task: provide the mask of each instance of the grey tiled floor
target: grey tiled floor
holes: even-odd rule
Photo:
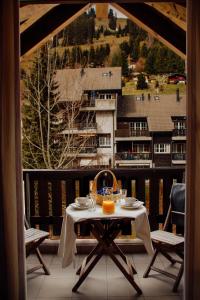
[[[27,286],[28,300],[40,300],[45,299],[64,300],[78,300],[82,299],[95,300],[127,300],[134,299],[159,300],[162,296],[162,300],[182,300],[183,284],[182,282],[179,288],[179,292],[175,294],[172,291],[172,284],[173,280],[168,278],[165,276],[151,272],[149,278],[144,279],[142,276],[149,260],[148,254],[135,254],[127,256],[132,260],[137,271],[137,275],[135,275],[135,280],[143,291],[143,296],[137,296],[136,292],[109,257],[103,257],[95,267],[80,287],[77,293],[72,293],[72,288],[78,278],[72,265],[62,270],[60,259],[55,255],[43,255],[46,262],[49,267],[51,272],[51,276],[44,275],[43,271],[38,271],[31,274],[27,275]],[[157,264],[166,268],[172,271],[172,268],[166,260],[160,256],[158,259]],[[36,260],[36,256],[30,256],[27,261],[27,267],[31,267]],[[83,255],[76,256],[76,266],[80,264],[84,257]]]

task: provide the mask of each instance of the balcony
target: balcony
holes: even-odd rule
[[[94,98],[88,99],[89,98],[85,99],[84,100],[82,104],[82,107],[95,107],[95,99]]]
[[[117,129],[115,133],[115,140],[118,141],[132,141],[134,136],[134,140],[152,140],[151,135],[150,137],[150,132],[147,130],[131,130],[128,128],[120,128],[122,129]]]
[[[175,164],[186,164],[186,153],[172,153],[172,163]]]
[[[123,152],[119,152],[121,153],[117,153],[115,159],[118,160],[151,160],[152,158],[152,154],[150,153],[135,153]]]
[[[50,226],[53,235],[59,235],[60,233],[62,221],[62,216],[67,205],[73,202],[76,196],[86,196],[89,192],[90,181],[93,180],[98,171],[94,169],[88,170],[68,170],[25,170],[23,173],[23,177],[25,184],[25,197],[27,212],[32,226],[38,225],[43,229],[49,230]],[[170,188],[173,181],[182,182],[185,170],[184,167],[174,167],[172,168],[125,169],[118,168],[113,170],[121,186],[127,189],[129,196],[134,195],[140,200],[145,202],[149,212],[149,218],[152,230],[158,228],[161,220],[166,214],[169,202],[169,198]],[[162,199],[159,198],[162,190]],[[162,214],[161,211],[161,205],[162,207]]]
[[[96,134],[97,128],[97,123],[93,122],[85,123],[87,122],[82,122],[78,123],[74,123],[70,125],[71,126],[62,131],[62,134],[80,134],[80,135],[84,134],[88,135],[92,134],[92,135]]]
[[[83,300],[96,299],[103,300],[140,299],[142,300],[147,299],[151,300],[156,299],[180,300],[183,292],[183,283],[181,282],[178,292],[175,296],[171,291],[172,285],[172,279],[163,276],[159,274],[159,278],[153,275],[145,280],[142,276],[149,261],[148,255],[144,253],[136,253],[127,255],[137,269],[138,274],[135,278],[137,283],[145,294],[139,297],[136,295],[134,290],[110,258],[106,257],[102,259],[92,271],[79,289],[79,293],[73,293],[71,289],[77,280],[76,269],[71,265],[65,269],[62,269],[60,261],[56,255],[48,254],[44,255],[44,258],[51,272],[52,276],[46,276],[41,273],[34,273],[27,276],[27,281],[28,299],[33,299],[37,300],[46,299],[60,299]],[[171,266],[166,259],[160,256],[159,261],[157,266],[164,265],[171,271]],[[78,265],[82,262],[84,255],[76,255],[76,264]],[[35,256],[28,258],[28,266],[32,267],[35,260]]]
[[[172,140],[186,140],[186,133],[187,135],[186,129],[174,129],[172,135]]]
[[[78,157],[96,157],[97,153],[97,144],[96,146],[94,145],[89,145],[91,146],[86,146],[82,148],[78,155]]]
[[[112,111],[116,110],[116,99],[99,99],[97,98],[92,100],[86,101],[85,100],[80,110],[81,111]]]
[[[116,153],[115,160],[116,165],[121,167],[124,166],[130,166],[134,167],[135,166],[152,167],[152,154],[150,153],[136,153],[122,152],[118,152],[120,153]]]
[[[83,147],[79,150],[78,152],[76,147],[74,147],[70,148],[70,151],[69,156],[76,156],[77,158],[84,157],[95,157],[97,154],[97,145],[87,145]]]
[[[26,213],[32,225],[37,226],[45,230],[50,230],[51,236],[59,236],[61,228],[62,220],[66,205],[72,202],[77,195],[84,196],[89,192],[89,186],[90,182],[98,172],[98,170],[25,170],[23,174],[25,189]],[[170,189],[173,181],[182,182],[185,170],[182,166],[178,168],[140,169],[115,169],[113,170],[120,184],[128,190],[128,195],[134,195],[139,199],[145,202],[149,215],[151,230],[157,229],[162,224],[168,210]],[[48,298],[46,299],[76,298],[77,294],[71,291],[72,287],[77,279],[73,265],[71,265],[65,269],[62,269],[60,260],[56,255],[50,254],[45,254],[44,257],[51,271],[52,276],[45,276],[41,273],[35,273],[28,275],[27,279],[28,283],[28,299],[37,299]],[[80,288],[78,296],[79,299],[96,299],[98,295],[100,299],[116,299],[128,299],[135,296],[135,292],[128,282],[108,257],[104,257],[91,273],[86,282]],[[144,297],[151,297],[151,298],[164,296],[169,300],[172,296],[172,280],[159,275],[159,279],[153,275],[145,280],[142,276],[149,261],[149,256],[143,250],[137,240],[133,237],[129,244],[125,243],[126,240],[121,239],[118,243],[127,252],[129,257],[133,262],[138,273],[135,277],[137,282],[144,293]],[[87,240],[80,239],[78,242],[78,252],[86,252],[88,245],[93,245],[92,240],[87,245]],[[171,265],[167,262],[165,258],[159,257],[158,265],[165,265],[170,272]],[[75,257],[78,266],[83,259],[84,255],[79,254]],[[180,300],[183,289],[183,285],[181,284],[176,298]],[[58,241],[54,239],[50,242],[51,249],[56,248]],[[36,257],[32,256],[27,261],[29,266],[33,265]]]

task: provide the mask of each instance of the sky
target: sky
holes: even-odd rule
[[[109,8],[107,9],[113,9],[114,14],[114,16],[116,12],[117,18],[128,18],[126,16],[116,9],[117,8],[111,7],[113,6],[109,4]],[[95,8],[95,4],[93,7]]]
[[[110,8],[113,9],[114,14],[114,16],[116,11],[117,17],[118,18],[128,18],[126,16],[117,10],[113,7],[111,6],[113,5],[109,5],[109,10]]]

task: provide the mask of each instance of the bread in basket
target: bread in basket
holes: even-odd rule
[[[104,169],[106,170],[102,170],[95,176],[92,187],[92,194],[96,201],[96,203],[102,205],[103,200],[113,200],[116,202],[119,198],[120,200],[120,194],[119,192],[117,180],[114,173],[111,170],[107,169],[109,170]],[[105,173],[110,173],[113,179],[112,191],[114,191],[110,194],[111,193],[106,193],[107,190],[111,188],[112,187],[105,187],[100,190],[97,189],[98,185],[98,180],[101,174],[104,174],[102,173],[107,174]]]

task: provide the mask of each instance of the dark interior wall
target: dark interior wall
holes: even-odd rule
[[[17,300],[25,300],[25,276],[24,253],[24,239],[23,234],[24,230],[23,221],[23,211],[21,191],[22,184],[21,177],[21,133],[19,85],[19,9],[17,0],[0,0],[0,24],[1,28],[0,33],[0,194],[0,263],[0,299]]]

